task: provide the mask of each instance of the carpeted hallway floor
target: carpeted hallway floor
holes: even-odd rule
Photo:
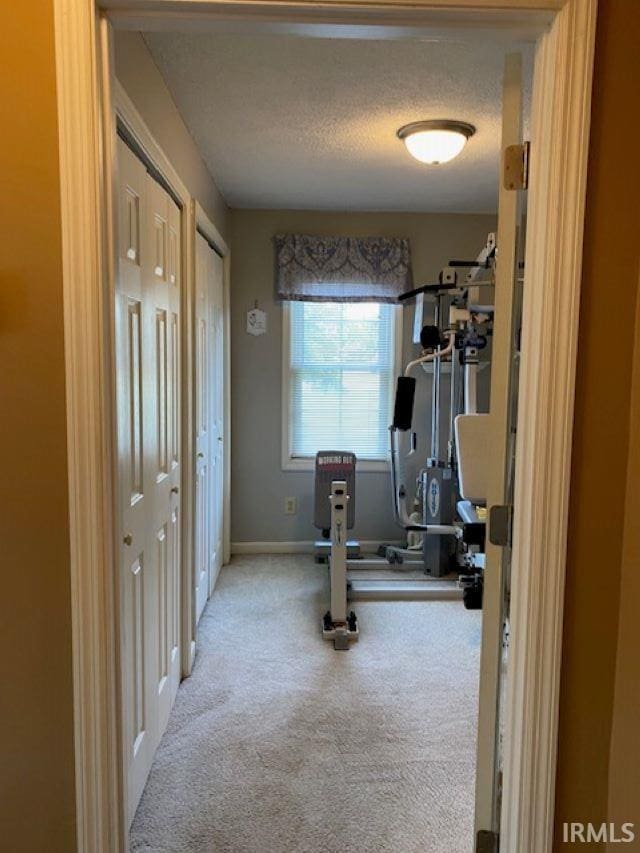
[[[388,853],[471,853],[473,846],[473,806],[477,691],[481,613],[466,611],[460,602],[360,602],[355,607],[360,623],[361,639],[347,652],[337,652],[320,635],[320,619],[328,593],[327,567],[314,564],[310,556],[238,557],[222,572],[215,592],[203,615],[194,673],[180,688],[170,722],[159,749],[131,831],[132,853]]]

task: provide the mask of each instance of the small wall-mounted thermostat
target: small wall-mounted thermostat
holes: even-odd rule
[[[247,312],[247,333],[256,336],[265,334],[267,330],[267,315],[265,311],[259,309],[256,301],[254,308]]]

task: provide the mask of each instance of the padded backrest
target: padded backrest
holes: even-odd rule
[[[485,503],[487,498],[487,487],[489,472],[489,467],[491,463],[489,443],[489,424],[490,416],[486,414],[463,414],[455,417],[455,434],[458,464],[459,486],[461,496],[466,500],[476,503]]]
[[[329,498],[331,493],[331,485],[334,480],[344,480],[347,484],[347,492],[349,499],[347,506],[347,529],[353,529],[355,521],[355,515],[356,493],[355,489],[356,457],[354,453],[342,451],[320,451],[316,454],[315,473],[314,526],[322,530],[329,530],[331,526],[331,506]]]

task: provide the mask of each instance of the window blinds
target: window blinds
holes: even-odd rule
[[[393,305],[372,303],[290,302],[289,440],[291,457],[313,457],[318,450],[342,450],[355,452],[358,458],[364,460],[385,460],[388,455],[388,429],[392,419],[392,400],[394,380],[394,338],[395,318]]]

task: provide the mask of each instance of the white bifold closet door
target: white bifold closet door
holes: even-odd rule
[[[179,208],[125,143],[118,138],[119,209],[119,259],[116,290],[116,343],[119,494],[122,541],[120,551],[121,652],[123,687],[123,729],[129,822],[133,818],[154,754],[167,723],[180,678],[180,340],[181,241]]]
[[[197,622],[212,591],[222,563],[223,497],[223,392],[224,370],[223,347],[223,260],[201,234],[197,232],[195,266],[196,271],[195,294],[195,421],[196,427],[195,446],[196,450],[195,505],[195,548],[194,577],[196,612]]]

